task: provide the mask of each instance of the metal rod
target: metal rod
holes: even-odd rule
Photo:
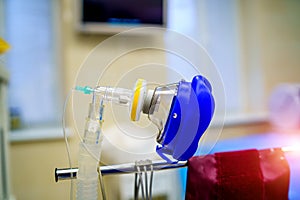
[[[124,174],[131,173],[136,173],[137,171],[136,163],[126,163],[128,164],[124,164],[105,166],[100,166],[99,168],[101,171],[102,175]],[[165,161],[153,161],[151,162],[153,163],[144,165],[148,171],[151,171],[151,164],[152,166],[153,171],[154,171],[179,168],[186,167],[187,165],[187,161],[180,161],[176,163],[168,163]],[[76,179],[77,177],[78,168],[69,168],[57,169],[56,167],[55,172],[55,181],[57,182],[63,180],[65,180]]]
[[[180,161],[176,163],[171,164],[161,160],[156,160],[158,161],[150,161],[143,162],[143,161],[136,163],[131,163],[114,165],[106,166],[100,166],[99,168],[101,171],[102,175],[122,174],[131,173],[137,173],[137,167],[135,166],[145,166],[147,170],[147,171],[151,171],[152,168],[154,172],[155,171],[169,169],[179,168],[186,167],[187,165],[187,161]],[[77,177],[78,168],[71,168],[57,169],[56,167],[55,172],[55,181],[57,182],[61,180],[65,180],[76,179]],[[289,146],[280,148],[283,152],[300,152],[300,150],[299,146]]]

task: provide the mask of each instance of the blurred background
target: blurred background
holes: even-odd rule
[[[9,112],[8,124],[10,128],[7,132],[8,145],[2,158],[7,157],[5,167],[9,181],[1,184],[9,186],[9,193],[17,199],[68,199],[70,194],[70,181],[55,183],[54,176],[54,169],[68,167],[67,155],[62,131],[61,120],[64,100],[74,84],[78,70],[94,47],[112,35],[106,32],[88,31],[78,28],[79,22],[78,6],[80,1],[66,0],[30,0],[26,1],[16,0],[0,0],[0,37],[10,45],[10,49],[0,57],[1,77],[6,74],[4,67],[9,73],[5,107]],[[223,80],[226,98],[226,115],[220,141],[228,141],[251,135],[262,135],[276,132],[288,138],[290,134],[299,134],[300,124],[299,110],[300,56],[300,1],[292,0],[256,0],[248,1],[238,0],[214,1],[202,0],[168,0],[165,10],[166,20],[166,27],[188,36],[201,44],[207,51],[216,65]],[[184,195],[184,173],[174,170],[167,172],[158,172],[154,178],[155,184],[153,191],[158,199],[182,199]],[[277,99],[281,96],[274,97],[274,89],[282,84],[293,84],[298,96],[294,108],[290,108],[292,113],[284,118],[276,119],[269,116],[275,110],[270,97]],[[133,194],[133,176],[107,176],[105,182],[109,199],[131,199]],[[77,166],[76,160],[78,139],[72,130],[73,126],[70,111],[67,107],[67,123],[73,166]],[[147,52],[127,58],[126,63],[147,60]],[[288,116],[294,116],[294,122],[288,127],[279,128],[280,120],[290,121]],[[172,81],[172,75],[166,71],[160,74],[160,79]],[[108,150],[104,150],[103,157],[115,157],[118,164],[117,155]],[[124,48],[121,46],[113,46],[107,49],[107,54],[114,54],[116,48]],[[186,70],[171,60],[168,64],[174,64],[174,69]],[[121,73],[122,69],[116,67],[112,74]],[[113,133],[115,127],[106,128]],[[158,75],[153,71],[153,77]],[[84,114],[87,108],[82,108]],[[168,58],[160,57],[163,61]]]

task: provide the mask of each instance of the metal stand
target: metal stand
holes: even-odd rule
[[[99,168],[101,171],[102,175],[126,174],[131,173],[139,173],[136,163],[126,163],[128,164],[124,164],[105,166],[100,166]],[[146,164],[142,166],[147,169],[145,170],[147,171],[151,171],[151,170],[155,171],[162,170],[179,168],[186,167],[187,165],[187,161],[180,161],[176,163],[168,163],[165,161],[160,160],[156,161],[152,161],[151,165]],[[65,180],[76,179],[77,177],[78,168],[71,168],[57,169],[56,167],[55,172],[55,181],[57,182],[63,180]],[[141,167],[141,165],[138,166]]]

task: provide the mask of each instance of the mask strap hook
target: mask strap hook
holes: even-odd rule
[[[153,165],[151,162],[150,169],[150,177],[149,192],[149,200],[152,200],[152,190],[153,176],[153,171],[154,173],[153,169]]]
[[[138,200],[139,193],[139,189],[141,188],[142,194],[142,199],[145,200],[145,194],[143,180],[142,172],[140,166],[141,166],[141,162],[137,162],[135,163],[136,167],[136,171],[137,171],[135,174],[135,189],[134,193],[135,193],[134,199],[137,200]]]
[[[143,167],[144,171],[145,183],[145,192],[146,200],[149,200],[148,185],[147,169],[147,167],[145,164]]]
[[[142,194],[142,199],[145,200],[152,200],[152,192],[153,180],[154,168],[153,164],[151,160],[146,160],[142,161],[136,161],[135,164],[136,172],[135,172],[134,191],[134,200],[138,200],[139,195],[139,191],[141,188]],[[148,177],[148,171],[150,171],[150,177]],[[143,178],[144,175],[144,180]]]
[[[138,200],[139,186],[138,175],[136,172],[135,174],[134,189],[134,200]]]

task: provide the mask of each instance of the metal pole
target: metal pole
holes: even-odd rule
[[[137,173],[137,166],[145,166],[148,171],[150,171],[152,166],[153,171],[178,168],[186,167],[187,165],[187,161],[180,161],[176,163],[168,163],[165,161],[160,160],[156,161],[145,160],[147,161],[142,161],[135,163],[120,164],[116,165],[105,166],[101,166],[100,165],[99,170],[101,170],[102,175],[123,174],[130,173]],[[78,170],[78,168],[71,168],[57,169],[56,167],[55,172],[55,178],[56,182],[60,181],[61,180],[65,180],[76,179]],[[286,146],[288,147],[284,147],[280,148],[283,152],[300,152],[300,148],[297,146]]]
[[[106,166],[100,166],[99,168],[101,171],[102,175],[124,174],[132,173],[136,173],[137,171],[137,165],[141,166],[145,166],[147,170],[151,171],[151,166],[153,167],[153,171],[163,170],[170,169],[186,167],[187,165],[187,161],[180,161],[176,163],[168,163],[165,161],[152,161],[151,164],[147,163],[143,164],[141,162],[137,163],[131,163],[114,165]],[[55,181],[57,182],[61,180],[65,180],[76,179],[77,177],[78,168],[71,168],[57,169],[56,167],[55,172]]]

